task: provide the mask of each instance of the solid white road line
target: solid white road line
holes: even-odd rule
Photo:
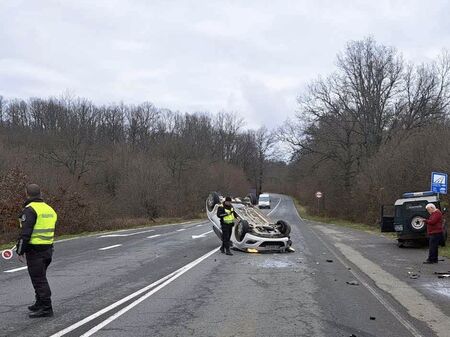
[[[206,224],[200,224],[195,227],[201,227],[205,225]]]
[[[192,235],[192,239],[203,238],[208,234],[213,232],[213,230],[211,230],[209,231],[199,235]]]
[[[219,248],[215,248],[215,249],[206,254],[182,268],[178,273],[161,284],[141,297],[122,309],[98,325],[94,327],[80,337],[88,337],[92,335],[100,330],[104,327],[118,318],[136,306],[166,286],[171,283],[191,269],[213,254],[218,251]]]
[[[155,234],[157,235],[153,235],[146,237],[149,238],[154,238],[159,237],[162,235],[160,234]]]
[[[8,270],[3,271],[6,273],[11,273],[27,269],[27,266],[22,267]]]
[[[99,238],[117,237],[127,237],[145,233],[152,232],[155,230],[153,229],[149,230],[141,231],[138,232],[126,234],[108,234],[100,236]]]
[[[269,215],[274,212],[277,208],[281,202],[282,198],[280,197],[279,196],[279,201],[273,210],[271,210],[267,215],[267,216],[271,216]]]
[[[347,268],[352,275],[385,307],[387,311],[388,311],[415,337],[423,337],[423,335],[414,327],[413,323],[408,320],[402,316],[400,312],[395,309],[384,297],[380,292],[366,282],[359,273],[355,272],[335,251],[329,244],[316,233],[314,229],[310,230],[316,238],[328,249],[343,266]]]
[[[182,228],[175,231],[179,232],[187,230],[185,229],[187,228]]]
[[[117,244],[115,245],[110,246],[101,248],[97,249],[99,250],[107,250],[121,246],[123,245],[121,244]]]
[[[153,288],[155,289],[147,293],[132,303],[90,330],[82,336],[89,336],[96,332],[123,314],[170,283],[194,267],[213,254],[218,251],[218,247],[208,253],[184,266],[153,283],[120,300],[74,324],[49,337],[59,337],[63,336],[108,312],[128,301],[140,295]]]

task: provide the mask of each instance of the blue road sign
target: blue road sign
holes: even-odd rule
[[[431,190],[436,193],[445,194],[447,194],[448,188],[448,176],[446,173],[436,172],[432,172],[431,185]]]

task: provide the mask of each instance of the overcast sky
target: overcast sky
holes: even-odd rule
[[[439,54],[443,48],[450,48],[450,1],[404,1],[368,0],[354,1],[283,1],[279,0],[263,1],[221,1],[87,0],[41,1],[0,0],[0,96],[21,98],[59,96],[65,92],[88,98],[97,103],[121,102],[134,103],[149,101],[158,106],[186,112],[207,111],[233,111],[245,118],[249,127],[267,126],[273,128],[296,112],[296,99],[308,82],[320,75],[326,75],[333,71],[336,53],[342,50],[348,41],[372,36],[380,43],[397,47],[408,61],[425,62]]]

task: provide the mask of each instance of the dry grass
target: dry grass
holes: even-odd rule
[[[313,221],[319,222],[325,224],[332,224],[353,229],[363,231],[374,234],[383,236],[392,239],[396,239],[397,237],[395,233],[381,233],[378,227],[371,226],[363,223],[356,223],[351,221],[340,219],[327,217],[323,217],[309,214],[307,208],[299,204],[297,200],[295,200],[295,204],[297,209],[303,218]],[[439,255],[444,256],[450,258],[450,241],[447,241],[446,247],[439,247]]]

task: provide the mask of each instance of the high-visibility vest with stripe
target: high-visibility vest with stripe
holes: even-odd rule
[[[223,222],[227,224],[233,224],[235,219],[234,212],[233,208],[229,209],[226,209],[224,206],[224,210],[227,215],[223,217]]]
[[[31,208],[35,211],[37,216],[35,225],[32,233],[31,238],[29,243],[35,245],[48,245],[53,244],[54,238],[55,226],[57,219],[57,213],[50,206],[43,202],[32,202],[26,206]]]

